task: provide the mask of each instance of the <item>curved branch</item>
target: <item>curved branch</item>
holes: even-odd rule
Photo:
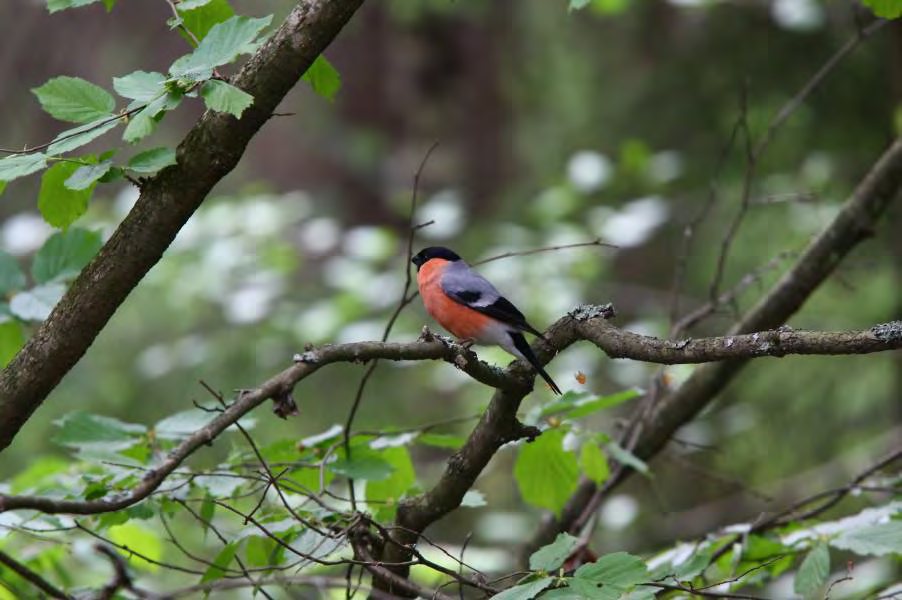
[[[34,496],[0,495],[0,512],[17,509],[34,509],[48,513],[93,514],[120,510],[139,502],[154,492],[183,461],[201,447],[207,445],[242,417],[268,399],[283,399],[301,381],[330,363],[360,363],[377,359],[402,360],[443,360],[459,368],[478,381],[498,390],[488,408],[464,445],[449,461],[448,467],[434,488],[420,497],[407,501],[399,510],[398,524],[407,530],[397,535],[414,538],[430,524],[457,507],[466,492],[500,446],[511,441],[538,436],[538,429],[523,426],[515,419],[520,402],[531,390],[534,375],[528,367],[515,360],[505,371],[481,361],[472,351],[424,330],[421,340],[403,343],[375,342],[357,342],[310,349],[296,356],[296,364],[273,377],[255,389],[245,391],[215,419],[183,441],[134,487],[120,495],[88,501],[71,500]],[[611,315],[610,307],[581,307],[561,319],[548,330],[548,342],[537,341],[536,354],[546,364],[555,353],[580,340],[588,340],[611,356],[664,364],[691,363],[795,354],[862,354],[902,348],[902,322],[894,322],[855,332],[804,332],[785,329],[760,333],[673,342],[636,334],[616,328],[604,320]]]
[[[82,356],[130,292],[159,260],[178,232],[217,183],[234,168],[250,140],[272,115],[277,106],[317,57],[331,42],[364,0],[304,0],[296,5],[277,31],[249,60],[230,83],[254,96],[254,103],[239,120],[225,113],[206,111],[177,148],[177,164],[143,181],[139,200],[95,258],[82,272],[48,318],[24,347],[0,374],[0,451],[7,447],[30,416]]]

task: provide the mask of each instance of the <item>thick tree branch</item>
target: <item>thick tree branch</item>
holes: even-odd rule
[[[902,186],[902,139],[897,139],[872,168],[844,205],[834,220],[809,245],[797,262],[745,317],[732,328],[724,340],[755,331],[777,328],[784,324],[837,268],[841,262],[858,244],[872,236],[877,223]],[[702,366],[678,389],[660,399],[649,416],[637,413],[623,438],[624,442],[635,441],[632,445],[635,454],[644,460],[649,460],[663,448],[679,428],[690,421],[718,395],[748,362],[748,358],[736,359]],[[591,481],[584,481],[564,509],[559,520],[547,518],[524,553],[550,542],[559,531],[569,530],[597,508],[603,495],[608,493],[628,477],[633,471],[621,465],[601,491]],[[874,327],[872,336],[881,338],[886,332],[880,327]]]
[[[271,116],[282,99],[353,15],[364,0],[305,0],[298,3],[280,27],[233,79],[233,84],[254,96],[254,104],[238,119],[223,113],[207,111],[177,148],[177,164],[142,182],[140,199],[97,256],[83,271],[49,317],[0,375],[0,451],[7,447],[30,416],[85,352],[119,306],[152,266],[156,264],[177,233],[217,183],[235,167],[250,140]]]

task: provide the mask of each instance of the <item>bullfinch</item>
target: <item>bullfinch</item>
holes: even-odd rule
[[[561,390],[542,367],[523,335],[524,331],[543,338],[541,333],[527,322],[524,315],[487,280],[475,271],[453,251],[444,247],[429,247],[422,250],[411,259],[416,266],[418,286],[425,308],[442,327],[464,342],[486,345],[497,345],[516,357],[527,361],[548,384],[556,394],[562,394]]]

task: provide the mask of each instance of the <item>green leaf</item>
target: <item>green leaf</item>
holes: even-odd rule
[[[366,452],[361,448],[355,448],[351,459],[341,458],[327,465],[328,469],[337,474],[351,478],[372,481],[387,479],[392,475],[394,468],[390,463],[375,453]]]
[[[39,283],[48,283],[70,278],[78,274],[98,252],[102,245],[102,239],[99,233],[79,228],[71,228],[66,231],[56,233],[46,240],[42,247],[38,250],[32,263],[31,271],[33,279]]]
[[[95,121],[66,130],[57,135],[49,146],[47,150],[48,155],[56,156],[71,151],[87,144],[106,133],[120,124],[121,119],[117,118],[104,117]]]
[[[491,597],[494,600],[530,600],[534,598],[553,583],[554,577],[546,577],[536,581],[516,586],[508,589]]]
[[[601,557],[593,563],[583,565],[574,573],[575,577],[587,580],[597,584],[616,586],[623,589],[648,581],[649,573],[645,562],[640,558],[625,552],[615,552]]]
[[[146,174],[154,173],[168,166],[176,164],[176,153],[174,149],[165,147],[159,147],[139,153],[129,160],[127,168],[132,171],[139,173]]]
[[[216,509],[216,505],[211,494],[206,493],[200,507],[199,515],[201,520],[201,524],[204,534],[205,539],[214,518]]]
[[[145,109],[131,116],[121,138],[128,143],[135,143],[139,141],[152,133],[156,125],[156,121],[147,109]]]
[[[50,80],[43,85],[32,90],[47,113],[59,120],[76,123],[86,123],[110,116],[115,108],[115,100],[106,90],[81,78],[62,76]]]
[[[58,283],[52,283],[37,286],[29,290],[18,293],[13,296],[9,304],[10,310],[17,318],[27,321],[43,321],[49,316],[53,309],[65,293],[66,287]]]
[[[593,0],[570,0],[569,6],[569,10],[578,10],[583,8],[589,5]]]
[[[0,368],[5,367],[22,347],[25,342],[25,338],[22,326],[19,322],[10,320],[0,324]]]
[[[830,540],[830,545],[836,548],[848,550],[860,555],[874,555],[879,556],[892,553],[902,553],[902,521],[889,521],[889,522],[847,530],[835,539]]]
[[[232,562],[240,545],[240,541],[228,543],[222,549],[205,572],[201,579],[201,583],[215,580],[223,578],[226,574],[225,568]]]
[[[539,549],[530,556],[529,563],[530,570],[537,571],[551,572],[556,570],[563,564],[573,551],[579,540],[577,538],[566,533],[559,533],[554,542]]]
[[[116,550],[121,554],[133,565],[152,572],[158,570],[158,565],[150,562],[138,556],[139,554],[153,561],[160,561],[163,557],[163,545],[157,533],[148,528],[132,521],[124,524],[114,526],[109,528],[107,535],[112,541],[133,551]]]
[[[607,446],[608,451],[612,457],[623,464],[632,468],[642,474],[650,477],[652,474],[647,464],[632,453],[615,442],[610,442]]]
[[[565,433],[561,428],[544,431],[534,442],[522,445],[514,467],[514,473],[521,495],[525,501],[535,506],[548,509],[558,514],[578,485],[579,472],[574,454],[563,449],[562,442]]]
[[[308,448],[320,446],[324,447],[330,445],[330,442],[337,439],[341,435],[344,430],[343,426],[334,423],[328,430],[312,436],[302,439],[298,446],[304,448]]]
[[[15,257],[5,251],[0,250],[0,297],[5,297],[11,292],[21,290],[26,286],[26,277]]]
[[[338,72],[324,56],[320,55],[315,60],[302,77],[302,80],[308,82],[316,94],[330,101],[334,101],[334,99],[341,86],[340,76]]]
[[[487,504],[483,493],[474,489],[469,489],[464,495],[459,506],[466,507],[472,507],[472,508],[484,506]]]
[[[209,78],[208,74],[216,67],[233,62],[239,55],[254,52],[257,46],[254,41],[260,33],[272,20],[272,15],[261,18],[255,18],[236,16],[214,26],[210,30],[193,52],[176,60],[170,68],[170,73],[176,77],[196,80]]]
[[[7,182],[2,180],[0,180],[0,196],[2,196],[3,192],[4,192],[7,185]]]
[[[863,0],[864,4],[868,6],[873,11],[876,16],[888,19],[893,19],[902,16],[902,3],[897,0]]]
[[[581,598],[588,600],[616,600],[620,598],[622,589],[610,586],[600,587],[596,584],[588,580],[575,577],[568,580],[569,588]]]
[[[201,89],[201,94],[208,108],[215,111],[229,113],[238,118],[240,118],[244,110],[253,104],[254,100],[253,96],[234,86],[223,81],[217,80],[208,80],[203,85]]]
[[[0,160],[0,180],[7,182],[33,173],[45,168],[47,164],[47,155],[40,153],[10,156]]]
[[[65,9],[85,6],[96,2],[99,0],[47,0],[47,7],[49,12],[52,13]]]
[[[192,0],[181,2],[178,7],[179,14],[183,26],[195,35],[198,39],[203,40],[213,26],[226,21],[235,15],[227,0],[198,0],[203,3],[200,7],[190,5]],[[193,45],[194,40],[180,32]],[[186,9],[186,4],[190,7]]]
[[[178,11],[190,11],[209,4],[212,0],[182,0],[178,5]]]
[[[610,477],[610,469],[606,458],[604,454],[596,444],[591,442],[586,442],[581,447],[579,459],[579,465],[583,475],[595,482],[598,486],[602,484]]]
[[[365,491],[367,503],[373,503],[372,507],[381,521],[386,521],[394,517],[397,504],[410,488],[414,486],[416,481],[414,468],[408,450],[405,446],[385,448],[377,454],[394,469],[389,477],[376,480],[367,481]]]
[[[109,450],[118,450],[127,448],[135,444],[147,430],[145,426],[138,424],[128,423],[112,418],[88,413],[79,409],[54,422],[60,429],[51,441],[60,445],[81,448],[89,448],[93,446],[99,446]]]
[[[89,185],[85,190],[70,190],[65,184],[68,179],[73,176],[79,165],[71,162],[58,162],[46,171],[43,176],[38,199],[38,207],[45,221],[55,227],[65,229],[86,212],[88,203],[93,193],[94,184]]]
[[[641,394],[639,390],[635,389],[629,389],[617,393],[591,400],[578,401],[574,404],[574,408],[567,413],[569,417],[574,419],[589,415],[598,411],[614,407],[633,399],[638,398]]]
[[[95,165],[83,165],[78,167],[69,178],[64,181],[64,184],[67,189],[77,191],[89,189],[93,189],[96,182],[106,175],[112,167],[112,161],[107,160]]]
[[[138,70],[120,78],[113,78],[113,86],[115,91],[121,96],[127,98],[144,102],[149,102],[155,99],[166,91],[166,76],[161,73],[155,72],[147,72]]]
[[[826,544],[820,544],[816,545],[807,555],[800,566],[794,580],[794,591],[798,594],[805,596],[812,595],[823,587],[827,580],[829,574],[830,564],[829,550]]]

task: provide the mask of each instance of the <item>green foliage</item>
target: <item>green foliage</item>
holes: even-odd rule
[[[176,164],[176,153],[173,148],[159,147],[139,153],[132,157],[128,162],[127,168],[134,172],[142,174],[152,174],[168,166]]]
[[[492,600],[530,600],[538,596],[541,592],[549,587],[554,581],[554,577],[545,577],[535,581],[518,585],[510,588],[498,594],[492,596]]]
[[[801,564],[794,580],[794,591],[802,596],[809,597],[813,595],[825,585],[829,574],[830,564],[829,548],[824,544],[817,544],[807,555]]]
[[[201,94],[207,107],[212,110],[231,114],[237,118],[240,118],[244,110],[252,105],[254,100],[253,96],[228,83],[218,80],[212,79],[205,82],[201,88]]]
[[[604,454],[596,444],[589,442],[585,442],[580,449],[579,462],[579,466],[584,475],[599,485],[603,484],[610,477],[610,468]]]
[[[891,522],[877,524],[856,529],[849,529],[845,531],[838,537],[831,540],[830,544],[837,548],[851,551],[864,556],[872,555],[877,556],[889,554],[902,554],[902,521],[889,521]]]
[[[180,2],[178,6],[179,17],[182,25],[186,28],[198,39],[203,39],[213,26],[223,22],[234,16],[234,12],[227,0],[191,0]],[[195,43],[189,36],[185,36],[189,42]],[[176,26],[176,22],[170,21],[170,26]]]
[[[155,99],[165,92],[167,79],[163,74],[156,72],[148,72],[138,70],[120,78],[113,77],[113,88],[122,97],[143,102],[149,102]]]
[[[80,191],[83,190],[93,190],[95,184],[110,172],[112,168],[112,160],[105,160],[97,164],[80,165],[64,183],[65,187],[70,190]]]
[[[366,501],[379,519],[384,522],[390,522],[396,511],[397,504],[415,484],[416,478],[413,464],[408,449],[403,446],[387,448],[379,452],[379,457],[392,467],[392,472],[388,477],[379,479],[372,479],[366,482]]]
[[[863,3],[870,8],[876,16],[889,19],[893,19],[902,16],[902,4],[897,0],[863,0]]]
[[[205,582],[221,579],[227,574],[225,570],[233,560],[240,546],[240,542],[234,542],[226,544],[216,556],[202,577],[200,581]]]
[[[47,149],[46,153],[51,156],[57,156],[76,149],[87,144],[113,129],[121,123],[121,119],[113,116],[106,116],[71,129],[66,130],[57,135]]]
[[[49,316],[52,310],[62,297],[65,291],[65,286],[57,283],[52,283],[36,286],[28,290],[15,294],[9,302],[9,311],[17,318],[24,321],[43,321]]]
[[[240,55],[254,52],[259,44],[255,41],[262,31],[271,21],[272,17],[255,18],[236,16],[224,22],[214,25],[193,52],[178,59],[171,65],[170,72],[173,77],[190,81],[208,80],[216,67],[232,62]]]
[[[5,367],[20,349],[24,345],[25,337],[21,324],[13,320],[3,320],[0,316],[0,368]]]
[[[6,182],[37,172],[46,167],[47,163],[47,155],[40,153],[34,153],[30,154],[8,156],[0,161],[0,180]]]
[[[76,171],[80,168],[79,164],[72,162],[59,162],[44,172],[38,199],[38,207],[46,222],[57,228],[66,229],[75,221],[84,214],[96,183],[96,178],[82,187],[84,176],[75,177]],[[74,179],[73,187],[68,186],[70,178]]]
[[[110,117],[115,107],[115,100],[106,90],[94,84],[77,77],[61,76],[50,80],[43,85],[32,90],[47,113],[59,120],[82,124]]]
[[[554,542],[539,549],[530,556],[529,563],[529,568],[534,571],[553,572],[563,565],[566,560],[570,555],[578,542],[578,539],[565,533],[559,533]]]
[[[14,291],[24,288],[26,281],[25,274],[15,257],[4,251],[0,250],[0,297],[4,297]]]
[[[35,281],[39,283],[53,283],[71,278],[78,274],[96,254],[102,245],[102,239],[99,233],[77,228],[71,228],[64,232],[58,232],[51,236],[37,252],[32,263],[31,274]]]
[[[58,432],[53,438],[54,442],[61,445],[77,448],[90,448],[99,446],[109,450],[120,450],[128,448],[139,442],[147,432],[147,428],[143,425],[123,422],[114,418],[95,415],[80,410],[70,413],[56,422],[59,428]]]
[[[553,429],[543,432],[535,441],[521,446],[514,468],[514,476],[523,499],[533,505],[550,510],[558,514],[577,487],[579,472],[575,455],[563,449],[563,440],[566,433],[563,429]]]
[[[101,0],[47,0],[47,7],[49,12],[52,13],[65,9],[81,7],[96,3]],[[115,0],[102,0],[108,12],[111,10],[114,4]]]
[[[334,101],[335,97],[340,89],[341,85],[341,81],[339,73],[323,55],[319,55],[316,59],[304,74],[302,80],[308,82],[315,93],[330,101]]]

